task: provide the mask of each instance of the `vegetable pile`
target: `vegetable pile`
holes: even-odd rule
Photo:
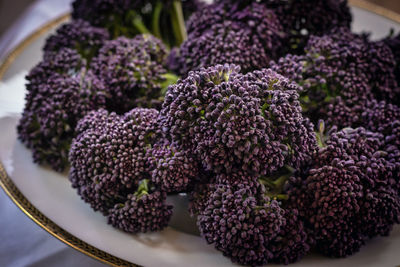
[[[400,222],[400,37],[392,34],[381,40],[371,40],[367,33],[355,34],[350,31],[351,15],[346,0],[270,0],[252,1],[218,0],[209,5],[197,0],[140,1],[135,0],[74,0],[72,20],[59,28],[46,42],[42,61],[31,70],[27,77],[26,105],[17,129],[20,140],[32,150],[34,162],[50,165],[56,171],[69,170],[69,181],[84,201],[107,217],[109,224],[129,233],[159,231],[167,227],[174,208],[166,200],[169,194],[186,193],[190,201],[189,212],[196,219],[202,237],[233,262],[252,266],[273,263],[289,264],[299,260],[314,248],[328,257],[346,257],[359,251],[371,238],[389,235],[394,225]]]

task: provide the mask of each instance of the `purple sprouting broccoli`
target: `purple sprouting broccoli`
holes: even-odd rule
[[[336,99],[335,102],[322,108],[320,112],[326,119],[326,123],[329,125],[335,125],[342,128],[345,127],[363,127],[371,131],[380,133],[384,135],[385,145],[384,150],[389,153],[389,161],[397,165],[397,185],[400,185],[400,108],[398,106],[382,101],[372,100],[356,105],[347,102],[340,99]]]
[[[202,212],[207,206],[207,203],[211,196],[215,190],[217,184],[213,181],[202,181],[204,182],[199,182],[194,184],[193,190],[189,192],[188,197],[189,195],[189,209],[188,207],[189,212],[192,217],[196,216]]]
[[[357,127],[361,126],[371,131],[382,133],[385,137],[385,141],[387,145],[392,145],[400,147],[400,107],[384,101],[378,101],[374,99],[370,101],[366,101],[360,104],[350,106],[348,102],[338,98],[335,102],[321,109],[321,112],[326,118],[325,122],[329,125],[335,125],[342,128],[347,127]]]
[[[388,52],[388,48],[382,44],[370,42],[366,36],[356,35],[341,27],[322,37],[312,36],[306,48],[307,53],[303,55],[287,55],[276,62],[271,62],[271,68],[302,86],[303,91],[299,93],[304,112],[315,122],[321,119],[337,121],[342,120],[353,120],[352,116],[348,116],[350,110],[355,109],[367,101],[371,101],[376,98],[381,99],[394,100],[398,94],[393,76],[393,56]],[[329,110],[334,111],[328,115]]]
[[[167,72],[166,66],[167,50],[160,40],[150,35],[139,35],[132,39],[124,37],[109,41],[101,48],[97,57],[93,58],[90,67],[101,78],[111,94],[107,104],[108,109],[120,113],[124,113],[135,107],[153,107],[157,108],[161,106],[163,93],[169,85],[177,80],[176,76]]]
[[[353,35],[348,34],[347,30],[342,28],[333,34],[329,34],[322,37],[312,36],[306,49],[307,54],[298,56],[289,54],[275,62],[271,62],[271,68],[284,76],[297,83],[303,87],[302,98],[303,106],[308,110],[313,111],[319,107],[324,105],[333,99],[339,96],[354,103],[359,103],[368,99],[372,99],[373,95],[363,68],[366,64],[359,62],[363,57],[362,52],[359,48],[359,44],[352,41]],[[343,37],[346,41],[337,42],[338,35],[349,36],[348,38]]]
[[[284,219],[285,217],[285,225],[281,226],[280,230],[276,237],[268,243],[268,248],[271,252],[273,256],[271,262],[282,264],[286,264],[293,263],[298,261],[309,252],[314,243],[310,230],[305,227],[303,221],[299,217],[299,213],[297,209],[293,208],[285,208]]]
[[[286,164],[297,168],[308,159],[316,144],[312,124],[302,116],[296,85],[277,73],[267,69],[244,75],[240,74],[237,65],[218,65],[189,73],[188,77],[169,87],[160,115],[164,132],[171,137],[173,141],[194,153],[204,163],[206,170],[218,173],[223,172],[230,173],[240,170],[252,174],[268,174],[277,170]]]
[[[359,35],[352,33],[348,28],[338,28],[333,30],[329,33],[321,37],[314,36],[310,38],[306,48],[307,54],[316,57],[316,55],[324,58],[326,65],[337,71],[341,71],[352,72],[359,76],[364,75],[368,83],[371,87],[374,98],[381,100],[391,101],[395,101],[398,97],[400,93],[394,74],[395,68],[395,61],[394,56],[389,47],[382,42],[376,42],[370,41],[368,35]]]
[[[287,36],[284,49],[284,53],[303,53],[304,47],[307,43],[309,36],[314,35],[322,35],[336,27],[344,27],[349,28],[352,18],[347,0],[265,0],[261,0],[257,2],[265,5],[270,9],[274,11],[279,19]],[[250,5],[256,1],[246,0],[218,0],[217,3],[224,3],[229,6],[237,8],[242,8]]]
[[[400,107],[383,101],[370,101],[365,104],[363,112],[361,114],[360,124],[364,127],[372,131],[379,132],[385,135],[385,144],[396,146],[400,149]]]
[[[185,20],[195,11],[205,6],[203,2],[199,0],[186,0],[182,1],[174,0],[163,1],[159,0],[144,1],[140,0],[75,0],[72,5],[73,7],[72,17],[75,19],[82,19],[88,21],[92,25],[107,28],[113,38],[123,35],[129,37],[133,37],[138,34],[150,33],[161,39],[171,47],[180,45],[186,39]]]
[[[393,54],[396,65],[394,73],[398,84],[400,84],[400,34],[399,34],[395,36],[391,35],[381,41],[390,48]],[[399,105],[400,105],[400,98],[396,104]]]
[[[63,25],[57,29],[56,33],[50,36],[46,41],[46,43],[43,49],[45,53],[50,53],[57,52],[63,48],[68,48],[75,49],[83,57],[88,60],[89,60],[96,55],[99,49],[105,41],[109,39],[109,34],[105,29],[91,26],[88,22],[80,19],[77,19]]]
[[[62,75],[73,75],[79,73],[84,66],[86,66],[86,60],[81,57],[76,50],[69,48],[61,48],[59,51],[46,53],[44,56],[42,61],[30,70],[30,71],[26,77],[27,83],[26,87],[28,91],[34,94],[38,93],[38,87],[44,84],[46,84],[50,77],[51,76],[56,73]]]
[[[116,204],[113,208],[109,210],[108,221],[111,225],[126,232],[133,233],[142,233],[158,231],[163,229],[167,226],[172,214],[172,206],[165,204],[166,197],[166,193],[157,189],[151,182],[145,179],[140,182],[136,192],[129,194],[126,198],[126,202]]]
[[[380,235],[387,235],[394,224],[400,223],[400,198],[395,189],[395,166],[390,160],[389,152],[385,151],[385,142],[383,134],[370,132],[362,128],[347,128],[330,135],[327,141],[321,143],[322,147],[315,153],[313,162],[309,169],[289,181],[295,186],[289,186],[288,194],[292,206],[298,208],[300,217],[304,219],[307,226],[312,229],[316,240],[317,247],[325,254],[332,257],[343,257],[354,254],[370,238]]]
[[[268,9],[265,5],[255,2],[250,5],[242,9],[237,9],[225,4],[214,4],[200,10],[192,16],[188,23],[189,34],[187,39],[180,48],[178,59],[179,73],[185,76],[189,71],[220,64],[230,63],[241,66],[242,71],[246,72],[267,67],[269,62],[273,58],[277,58],[279,50],[282,46],[283,35],[281,26],[274,12]]]
[[[78,193],[85,202],[89,203],[95,211],[100,211],[106,216],[116,204],[124,204],[127,200],[127,196],[135,192],[141,180],[150,178],[148,162],[146,156],[146,152],[160,138],[157,121],[158,110],[137,108],[125,114],[121,115],[101,109],[96,111],[92,111],[79,122],[76,128],[76,137],[73,141],[69,155],[71,166],[69,177],[73,187],[77,189]]]
[[[192,195],[192,212],[198,213],[198,223],[202,235],[208,243],[211,243],[226,256],[230,257],[232,261],[247,265],[261,265],[272,262],[285,264],[292,263],[300,259],[309,252],[314,243],[308,229],[306,229],[295,208],[288,208],[286,202],[288,197],[284,192],[284,186],[287,180],[293,173],[282,168],[280,172],[268,177],[242,177],[247,175],[241,172],[217,175],[212,183],[203,184],[201,192]]]
[[[166,192],[161,189],[161,184],[153,183],[151,174],[152,166],[148,160],[147,153],[159,140],[163,138],[159,130],[158,117],[158,111],[154,109],[136,108],[122,115],[111,113],[103,109],[91,112],[78,123],[77,130],[77,136],[73,142],[69,157],[71,164],[69,178],[73,186],[84,201],[90,204],[95,211],[100,211],[108,218],[108,222],[115,227],[127,232],[134,233],[161,230],[167,226],[172,213],[172,206],[166,203]]]
[[[60,69],[69,67],[73,70],[73,66],[56,66],[61,62],[51,61],[47,61],[46,60],[38,65],[28,76],[29,81],[25,107],[17,128],[19,138],[28,148],[32,149],[33,154],[33,158],[36,163],[48,163],[51,167],[57,171],[63,171],[68,165],[68,154],[72,139],[75,135],[75,127],[79,119],[83,117],[90,111],[98,108],[105,107],[106,98],[107,94],[104,86],[90,70],[82,69],[74,73],[67,75]],[[39,74],[38,69],[45,70]],[[54,74],[50,75],[52,67]],[[45,78],[47,70],[50,73]]]
[[[176,144],[165,141],[161,143],[156,144],[150,149],[147,152],[150,163],[151,177],[152,182],[160,186],[162,190],[168,193],[173,193],[189,191],[189,189],[194,183],[200,179],[200,164],[191,152],[181,148]]]
[[[201,234],[209,244],[214,244],[215,248],[221,251],[225,256],[230,257],[233,262],[246,265],[262,265],[267,263],[273,258],[273,254],[266,247],[270,241],[275,238],[283,225],[285,224],[284,211],[279,205],[278,201],[272,200],[268,197],[262,195],[261,185],[258,194],[254,194],[255,190],[253,186],[241,184],[234,186],[227,184],[218,184],[211,195],[204,210],[198,216],[198,224]]]

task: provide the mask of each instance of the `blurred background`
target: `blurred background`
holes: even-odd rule
[[[400,1],[398,0],[368,0],[366,1],[374,3],[376,4],[387,8],[398,13],[400,13]]]
[[[0,38],[6,30],[9,27],[18,19],[19,15],[23,13],[35,0],[0,0]],[[388,8],[399,13],[400,13],[400,0],[366,0]],[[54,0],[52,1],[56,2],[59,0]]]

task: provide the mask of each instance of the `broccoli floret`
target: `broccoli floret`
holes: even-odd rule
[[[374,99],[370,101],[366,101],[358,105],[352,105],[348,102],[338,97],[335,102],[321,109],[321,114],[324,114],[325,122],[329,125],[335,125],[342,128],[347,127],[356,127],[361,126],[371,131],[382,133],[386,139],[386,143],[391,145],[400,146],[399,123],[400,125],[400,109],[398,106],[382,101],[378,101]]]
[[[398,36],[393,36],[391,35],[381,41],[390,48],[393,54],[396,65],[394,73],[398,84],[400,84],[400,34],[396,35]],[[400,96],[398,96],[398,102],[395,104],[400,105]]]
[[[294,208],[285,208],[284,219],[285,217],[285,225],[281,227],[279,232],[277,236],[272,240],[268,243],[268,248],[273,255],[271,262],[282,264],[286,264],[293,263],[298,261],[309,252],[311,248],[314,244],[314,240],[312,239],[312,235],[308,229],[304,225],[303,221],[299,217],[298,210]]]
[[[243,184],[238,184],[234,186],[227,184],[218,184],[208,201],[206,208],[198,215],[198,225],[202,235],[209,244],[214,244],[215,248],[219,250],[226,256],[230,257],[232,261],[246,265],[264,265],[274,257],[268,247],[268,243],[277,236],[281,228],[285,224],[284,211],[279,205],[278,201],[274,200],[262,195],[262,187],[259,186],[259,190],[258,194],[254,194],[254,186]]]
[[[181,148],[176,144],[164,141],[164,143],[160,143],[153,146],[152,149],[148,150],[148,156],[150,163],[151,175],[151,179],[154,183],[159,185],[162,190],[169,193],[184,192],[189,190],[189,189],[200,176],[200,164],[194,156],[188,151]]]
[[[315,242],[299,217],[297,209],[288,207],[286,203],[288,196],[284,194],[284,186],[287,179],[292,175],[291,171],[287,173],[283,171],[268,177],[246,177],[245,173],[241,172],[217,175],[213,181],[196,188],[202,190],[196,194],[192,194],[192,212],[198,212],[198,224],[202,234],[208,243],[213,243],[218,250],[222,251],[224,255],[229,257],[235,262],[252,266],[265,264],[271,262],[288,264],[298,260],[308,253]]]
[[[395,64],[394,56],[389,47],[382,42],[376,42],[370,41],[367,35],[361,35],[353,34],[348,28],[334,29],[329,33],[321,37],[312,36],[309,41],[306,48],[306,52],[312,56],[323,56],[326,64],[336,72],[341,71],[351,72],[360,77],[364,75],[372,90],[373,96],[379,100],[394,101],[399,94],[399,89],[394,76]]]
[[[397,84],[393,84],[393,56],[388,52],[388,48],[382,44],[370,42],[366,36],[355,35],[343,27],[321,37],[312,36],[306,48],[307,54],[299,56],[289,54],[277,62],[271,62],[271,68],[281,74],[296,82],[303,87],[300,97],[304,112],[315,122],[322,118],[328,120],[345,122],[354,119],[349,110],[356,109],[367,101],[371,101],[375,99],[386,99],[392,102],[396,97]]]
[[[367,102],[363,107],[363,110],[360,117],[360,124],[364,127],[372,131],[379,132],[385,135],[385,140],[386,144],[397,146],[400,150],[400,107],[383,101],[377,101],[376,100]]]
[[[91,26],[89,23],[81,19],[77,19],[63,25],[57,29],[56,33],[50,36],[46,41],[46,43],[43,49],[45,53],[50,53],[57,52],[63,48],[70,48],[74,49],[79,52],[80,55],[86,59],[89,60],[96,55],[98,50],[103,44],[106,40],[110,39],[108,33],[105,29]]]
[[[267,174],[279,169],[286,164],[297,167],[308,158],[315,146],[315,137],[312,124],[301,115],[301,109],[296,90],[297,86],[269,69],[244,75],[238,74],[238,67],[233,65],[216,66],[189,73],[188,77],[169,87],[161,113],[163,129],[173,140],[194,153],[205,165],[206,169],[217,173],[224,172],[228,173],[240,170],[248,173],[259,174]]]
[[[347,0],[265,0],[257,1],[263,4],[275,12],[286,34],[286,40],[283,44],[285,45],[282,52],[298,53],[302,53],[310,35],[322,35],[336,27],[345,27],[349,29],[352,18]],[[224,3],[233,9],[240,8],[251,5],[256,1],[246,0],[218,0],[217,3]]]
[[[63,171],[68,165],[68,153],[72,139],[75,134],[75,127],[79,119],[85,116],[89,111],[105,106],[106,98],[106,91],[104,86],[90,70],[82,69],[80,72],[69,75],[61,74],[55,72],[45,78],[31,72],[28,93],[26,97],[26,104],[21,118],[17,127],[19,139],[27,145],[33,152],[33,158],[36,163],[48,163],[51,167],[57,171]],[[49,62],[40,64],[41,68]],[[37,66],[34,70],[34,73],[38,70]]]
[[[383,134],[370,132],[362,128],[352,129],[348,128],[332,134],[323,146],[316,153],[309,170],[302,174],[297,179],[293,179],[296,185],[289,188],[289,194],[292,205],[300,210],[300,215],[314,232],[318,248],[325,254],[332,257],[343,257],[354,254],[370,238],[380,235],[387,235],[395,223],[400,223],[400,199],[394,188],[395,183],[394,164],[390,162],[388,152],[384,151],[385,145]]]
[[[86,65],[86,61],[80,56],[76,50],[69,48],[62,48],[58,51],[54,52],[49,52],[45,54],[42,61],[30,70],[29,74],[26,77],[27,83],[26,87],[29,94],[32,90],[32,94],[37,94],[38,87],[47,82],[54,73],[62,75],[73,75],[78,73]],[[29,96],[26,97],[29,99]]]
[[[328,125],[335,125],[342,128],[347,127],[363,127],[371,131],[383,134],[385,138],[385,151],[389,152],[390,161],[398,166],[397,171],[398,173],[400,170],[400,109],[398,106],[382,101],[373,100],[364,102],[357,105],[339,98],[332,103],[322,108],[319,113],[323,115]]]
[[[104,110],[92,111],[79,122],[76,128],[76,137],[73,141],[69,155],[71,166],[69,177],[73,187],[77,189],[78,193],[84,201],[90,204],[94,210],[98,210],[107,216],[112,208],[117,204],[126,203],[128,195],[134,193],[140,181],[150,177],[149,168],[145,152],[159,139],[157,118],[158,110],[137,108],[123,115],[118,115]]]
[[[215,4],[200,10],[192,16],[188,24],[189,34],[188,39],[181,45],[178,57],[179,65],[179,74],[186,75],[189,71],[220,64],[225,64],[227,63],[241,65],[242,71],[246,72],[268,66],[268,62],[273,58],[277,57],[281,44],[283,34],[281,26],[273,11],[267,9],[264,4],[254,3],[242,9],[236,10],[227,5]]]
[[[192,217],[196,216],[202,212],[207,206],[207,203],[214,191],[215,191],[216,185],[215,181],[207,181],[205,182],[200,182],[195,184],[193,190],[189,192],[189,209],[188,207],[189,212]]]
[[[158,191],[148,180],[142,180],[139,185],[138,188],[134,194],[129,194],[126,198],[126,202],[117,204],[109,212],[108,219],[108,223],[126,232],[133,233],[140,233],[152,232],[161,230],[167,226],[172,214],[172,206],[165,204],[166,197],[166,193],[162,191]]]
[[[108,109],[122,114],[135,107],[154,107],[156,108],[161,106],[163,92],[170,84],[175,82],[177,78],[175,75],[168,73],[165,67],[167,56],[167,50],[160,40],[150,35],[139,35],[132,39],[121,37],[117,39],[106,42],[99,52],[98,56],[93,59],[90,66],[94,73],[99,76],[107,87],[111,96],[107,104]]]

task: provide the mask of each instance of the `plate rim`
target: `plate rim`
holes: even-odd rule
[[[139,267],[139,265],[129,262],[97,248],[76,237],[59,226],[38,210],[19,190],[7,173],[2,163],[0,161],[0,186],[6,194],[22,212],[34,222],[50,234],[74,249],[101,262],[114,266],[130,266]],[[31,43],[54,27],[69,19],[71,13],[67,13],[51,20],[38,28],[16,45],[4,58],[0,63],[0,80],[1,82],[5,73],[16,59]],[[349,5],[363,9],[386,18],[395,22],[400,23],[400,14],[379,5],[363,0],[349,0]]]
[[[61,241],[76,250],[101,262],[114,266],[130,266],[139,267],[139,265],[129,262],[97,248],[78,238],[73,235],[56,224],[41,212],[22,194],[7,173],[2,163],[0,161],[0,186],[6,194],[22,212],[36,224]],[[51,29],[60,24],[66,21],[70,18],[70,14],[66,13],[49,21],[34,31],[13,48],[6,56],[0,65],[0,81],[2,80],[5,73],[16,59],[25,49],[29,45],[42,35],[46,33]]]

